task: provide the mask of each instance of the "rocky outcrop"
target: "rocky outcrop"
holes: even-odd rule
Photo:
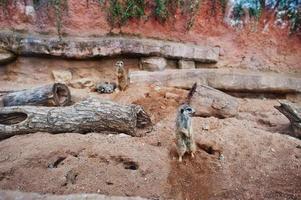
[[[223,90],[227,91],[244,92],[256,92],[279,93],[297,93],[301,92],[301,76],[292,76],[285,74],[265,72],[259,72],[244,70],[211,69],[185,69],[181,70],[166,70],[162,72],[143,72],[139,71],[131,73],[131,83],[151,83],[160,82],[163,86],[168,86],[184,88],[190,88],[195,82],[213,87],[214,88]]]
[[[239,108],[239,103],[236,98],[229,95],[225,93],[208,86],[204,85],[198,85],[194,94],[191,99],[190,105],[194,108],[196,112],[195,113],[196,116],[207,117],[214,116],[220,118],[234,117],[238,112]]]
[[[0,48],[0,65],[2,64],[6,64],[12,61],[16,58],[15,54],[13,54],[13,53]]]
[[[53,70],[52,73],[54,80],[57,83],[69,83],[72,79],[72,72],[69,70],[64,70],[60,69],[62,70]]]
[[[120,197],[108,196],[97,194],[81,194],[61,195],[42,194],[34,193],[29,193],[17,191],[7,191],[4,190],[0,191],[0,199],[20,200],[67,200],[65,199],[80,200],[84,199],[87,200],[144,200],[144,198],[136,197]]]
[[[194,69],[196,68],[195,63],[194,61],[183,60],[179,60],[178,63],[178,68],[181,69]]]
[[[282,113],[282,114],[288,118],[291,124],[292,132],[289,134],[292,136],[301,139],[301,106],[293,103],[289,101],[282,101],[278,103],[280,103],[280,106],[273,106],[278,110]]]
[[[141,58],[140,63],[140,68],[141,70],[152,71],[161,71],[165,69],[167,65],[167,60],[165,58],[161,57],[151,57],[147,58]]]
[[[72,80],[69,85],[74,88],[78,89],[91,88],[95,86],[95,81],[87,77],[88,78],[83,78]]]
[[[46,55],[80,59],[108,56],[114,56],[123,54],[128,55],[153,56],[160,56],[175,59],[187,59],[207,63],[214,63],[218,61],[219,51],[219,47],[205,47],[189,44],[159,40],[124,37],[110,37],[92,38],[66,37],[62,38],[28,34],[21,34],[13,32],[0,32],[0,47],[4,47],[17,54],[22,55]]]

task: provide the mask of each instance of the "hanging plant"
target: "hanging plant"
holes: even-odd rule
[[[33,0],[33,4],[35,9],[37,10],[44,6],[47,6],[53,9],[55,13],[55,20],[57,32],[60,38],[61,38],[62,32],[61,33],[62,25],[62,21],[63,13],[68,10],[68,1],[66,0]]]
[[[138,18],[142,17],[145,13],[145,4],[144,0],[127,0],[123,3],[117,0],[110,0],[109,2],[109,6],[108,19],[112,26],[121,26],[127,23],[127,21],[134,18]]]

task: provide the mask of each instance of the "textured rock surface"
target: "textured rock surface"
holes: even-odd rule
[[[276,27],[269,26],[269,32],[262,31],[263,27],[259,26],[257,31],[250,33],[249,27],[238,31],[225,26],[223,18],[223,9],[216,9],[216,15],[208,15],[213,4],[211,0],[203,0],[200,7],[195,14],[195,22],[193,27],[188,31],[187,29],[188,17],[181,12],[176,12],[175,15],[170,15],[169,19],[164,23],[159,23],[153,13],[148,10],[145,16],[138,20],[132,19],[120,27],[112,27],[107,19],[108,10],[106,6],[100,6],[99,1],[89,1],[67,0],[68,4],[68,9],[62,13],[61,32],[63,35],[95,38],[108,35],[132,35],[142,37],[185,42],[191,42],[203,46],[209,45],[221,47],[222,51],[217,67],[219,68],[224,67],[252,69],[268,71],[269,70],[281,72],[301,72],[300,64],[301,50],[301,43],[299,37],[293,36],[287,37],[286,28],[282,29],[283,33],[279,35],[278,31],[273,31]],[[56,24],[55,10],[48,6],[43,6],[33,12],[32,8],[33,0],[26,0],[22,1],[8,1],[10,5],[5,9],[0,9],[0,30],[15,30],[24,33],[36,33],[56,36],[58,32]],[[147,7],[153,9],[155,1],[147,1]],[[262,20],[271,21],[263,17]],[[42,0],[43,4],[48,1]]]
[[[52,74],[54,78],[54,81],[57,83],[69,83],[72,79],[72,74],[70,70],[54,70],[53,69]]]
[[[79,89],[87,88],[91,88],[95,86],[95,81],[89,78],[79,78],[81,79],[72,80],[69,85],[74,88]]]
[[[81,194],[61,195],[42,194],[34,193],[29,193],[17,191],[13,191],[3,190],[1,191],[0,192],[0,199],[19,200],[67,200],[65,199],[72,200],[84,200],[82,199],[89,200],[144,200],[144,198],[136,197],[124,197],[108,196],[97,194]]]
[[[4,47],[20,55],[46,55],[59,56],[69,58],[75,58],[79,59],[126,54],[149,56],[163,56],[169,58],[181,59],[184,58],[206,63],[214,63],[218,61],[219,53],[219,47],[206,47],[189,44],[150,39],[144,39],[121,37],[81,38],[73,37],[60,39],[57,37],[51,37],[39,35],[38,37],[31,34],[22,34],[11,32],[0,32],[0,47]]]
[[[13,53],[10,52],[0,48],[0,64],[6,64],[14,60],[16,57]]]
[[[301,139],[301,104],[298,105],[286,100],[280,102],[280,106],[276,106],[274,107],[278,110],[285,116],[290,120],[292,130],[291,136]]]
[[[301,92],[301,77],[278,73],[259,72],[244,70],[237,70],[215,69],[188,69],[184,70],[166,70],[163,72],[131,72],[131,79],[132,83],[152,83],[159,82],[163,85],[168,86],[184,88],[190,88],[194,82],[198,82],[200,84],[208,85],[214,88],[224,90],[230,91],[247,92],[261,92],[282,93]]]
[[[196,68],[195,63],[194,61],[182,60],[180,60],[179,59],[178,64],[179,69],[192,69]]]
[[[150,57],[148,58],[141,58],[140,63],[140,68],[141,70],[152,71],[163,71],[167,66],[167,62],[165,58],[161,57]]]
[[[213,116],[221,118],[233,117],[238,113],[239,109],[239,103],[237,99],[225,93],[208,86],[202,85],[198,85],[196,91],[191,100],[191,105],[196,111],[195,115],[197,116],[208,117]]]

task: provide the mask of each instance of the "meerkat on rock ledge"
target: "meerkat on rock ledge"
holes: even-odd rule
[[[129,72],[128,67],[127,69],[124,65],[124,62],[122,61],[117,61],[115,64],[117,79],[117,85],[119,90],[121,91],[125,91],[128,86],[130,82]]]

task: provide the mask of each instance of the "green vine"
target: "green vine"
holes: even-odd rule
[[[156,4],[155,8],[154,13],[156,17],[160,22],[164,22],[168,19],[169,13],[168,8],[169,0],[155,0],[155,4]]]
[[[227,1],[227,0],[219,0],[222,10],[222,11],[224,15],[226,11]]]
[[[108,19],[112,26],[120,26],[124,25],[127,21],[134,18],[138,18],[142,17],[145,13],[145,4],[144,0],[127,0],[124,2],[122,2],[118,0],[110,0],[109,3],[109,8]]]
[[[66,0],[33,0],[33,3],[34,7],[36,10],[45,5],[53,9],[54,9],[56,22],[56,27],[58,35],[61,39],[62,33],[62,22],[63,12],[67,10],[68,8],[68,1]]]
[[[187,28],[188,30],[192,28],[194,24],[196,14],[199,9],[201,1],[199,0],[155,0],[155,6],[154,13],[157,20],[161,22],[165,22],[169,17],[169,16],[173,16],[178,8],[181,10],[182,15],[188,16]]]
[[[290,0],[280,0],[279,6],[278,7],[278,11],[281,17],[280,18],[289,20],[290,24],[290,34],[293,33],[297,33],[297,32],[301,33],[301,3],[296,1]],[[282,17],[281,15],[280,13],[282,13]]]
[[[189,30],[194,26],[196,16],[202,2],[201,0],[155,0],[151,1],[139,0],[86,0],[88,5],[89,1],[98,2],[100,6],[107,10],[108,20],[112,27],[119,27],[124,25],[131,19],[139,19],[145,15],[145,11],[146,5],[152,9],[152,13],[156,20],[163,23],[176,14],[177,10],[181,10],[181,15],[187,20],[186,29]],[[289,20],[291,32],[300,32],[301,28],[301,4],[293,0],[278,0],[274,9],[276,13],[281,11],[283,20]],[[54,10],[55,16],[55,22],[58,35],[61,39],[62,33],[62,27],[63,15],[68,9],[68,0],[32,0],[34,8],[37,10],[43,6],[47,6]],[[244,9],[248,9],[250,16],[258,20],[264,9],[268,9],[265,6],[264,1],[256,0],[240,0],[236,2],[233,13],[234,20],[240,20],[245,16]],[[216,15],[216,9],[222,9],[222,12],[225,13],[227,0],[212,0],[211,3],[210,11],[212,16]],[[0,7],[5,15],[8,15],[8,8],[10,4],[17,2],[17,0],[0,0]]]
[[[189,1],[191,2],[189,9],[190,16],[189,17],[187,24],[187,30],[190,30],[193,26],[195,21],[195,17],[197,13],[197,12],[199,9],[200,4],[200,0],[193,0]]]
[[[61,30],[62,26],[62,14],[63,10],[68,8],[68,4],[67,0],[50,0],[49,4],[54,8],[55,12],[56,20],[56,24],[57,32],[59,36],[60,38],[62,34]]]
[[[250,17],[255,18],[257,20],[259,20],[259,18],[262,12],[262,9],[260,4],[257,0],[253,0],[251,1],[253,6],[251,6],[247,8],[249,12]],[[235,20],[239,20],[244,17],[245,13],[244,12],[244,1],[241,1],[241,2],[235,5],[234,8],[233,12],[234,18]]]
[[[3,7],[7,7],[8,6],[9,0],[0,0],[0,6]]]
[[[67,11],[68,9],[68,0],[47,0],[46,5],[47,3],[47,6],[53,9],[54,9],[55,15],[55,19],[56,29],[59,37],[61,38],[62,34],[62,20],[64,11]],[[34,0],[33,3],[35,8],[39,8],[37,6],[44,2],[42,1],[44,0]]]
[[[15,3],[16,3],[17,0],[11,0],[13,1],[7,0],[0,0],[0,6],[5,14],[8,14],[7,11],[8,6],[10,2]]]
[[[290,29],[291,33],[300,32],[301,32],[301,7],[297,10],[287,12],[289,13],[287,14],[291,24],[290,27]]]

